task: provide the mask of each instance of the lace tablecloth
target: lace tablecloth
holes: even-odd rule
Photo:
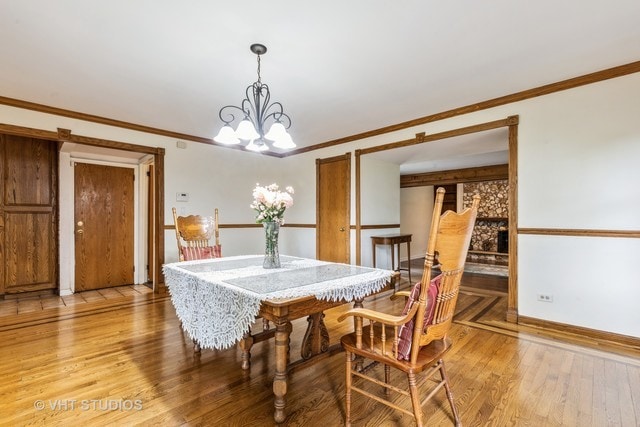
[[[392,271],[285,256],[281,256],[282,269],[262,269],[263,255],[251,255],[165,264],[163,270],[174,307],[185,331],[204,348],[225,349],[240,341],[259,313],[261,302],[270,299],[314,296],[319,299],[331,301],[352,301],[381,290],[394,273]]]

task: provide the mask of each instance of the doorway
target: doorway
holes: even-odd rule
[[[160,292],[162,284],[163,242],[159,241],[162,234],[159,229],[162,213],[158,205],[158,196],[162,190],[161,181],[158,177],[158,164],[162,159],[162,153],[150,153],[154,148],[130,145],[130,150],[65,142],[59,152],[60,164],[60,251],[61,257],[60,280],[60,295],[69,295],[75,292],[98,287],[109,287],[125,284],[145,284]],[[126,225],[127,232],[111,230],[90,231],[87,227],[92,226],[76,212],[76,194],[84,186],[94,187],[102,196],[95,195],[95,205],[103,207],[93,212],[85,210],[85,214],[98,217],[98,222],[111,221],[100,217],[108,204],[110,211],[117,210],[118,224],[114,223],[109,227],[120,227]],[[106,250],[110,251],[109,266],[90,267],[92,263],[90,253],[80,255],[81,251],[95,251],[91,245],[101,245],[97,252],[102,254],[102,262],[106,264]],[[83,183],[77,175],[85,168],[97,171],[98,177]],[[111,234],[112,238],[99,244],[92,241],[95,233]],[[92,243],[89,247],[83,247],[77,232],[81,230],[85,243]],[[102,181],[114,181],[103,187]],[[120,172],[128,176],[118,178]],[[119,201],[128,198],[126,203]],[[100,200],[101,196],[109,200]]]
[[[508,234],[508,244],[509,248],[508,263],[508,291],[506,320],[517,324],[518,318],[517,305],[518,297],[517,274],[517,207],[518,203],[517,192],[517,159],[518,137],[517,133],[519,120],[519,116],[511,116],[504,119],[479,124],[428,135],[419,132],[414,139],[356,150],[356,256],[359,261],[361,257],[361,243],[362,236],[361,229],[360,206],[362,202],[360,184],[365,178],[359,176],[361,168],[358,167],[362,156],[377,153],[384,153],[385,159],[390,162],[392,158],[400,159],[405,148],[417,146],[425,143],[460,137],[464,135],[479,134],[489,130],[498,129],[506,129],[508,149],[508,163],[509,200],[508,215],[510,219]],[[449,142],[445,145],[448,150],[454,142]],[[461,151],[461,153],[470,154],[467,152]]]

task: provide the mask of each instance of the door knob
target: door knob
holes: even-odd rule
[[[343,228],[342,226],[339,231],[344,232],[345,230],[344,226]]]
[[[83,230],[82,229],[78,229],[77,232],[77,234],[83,234]]]

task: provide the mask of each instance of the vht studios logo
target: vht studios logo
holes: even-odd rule
[[[57,399],[53,400],[36,400],[33,407],[37,410],[65,411],[78,409],[82,411],[122,411],[143,410],[143,405],[141,400],[133,400],[113,399],[109,400],[91,399],[80,400],[74,399]]]

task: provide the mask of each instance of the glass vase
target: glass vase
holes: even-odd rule
[[[281,267],[278,247],[278,237],[280,224],[277,222],[264,222],[263,226],[265,233],[265,255],[263,263],[263,268],[268,269],[279,268]]]

